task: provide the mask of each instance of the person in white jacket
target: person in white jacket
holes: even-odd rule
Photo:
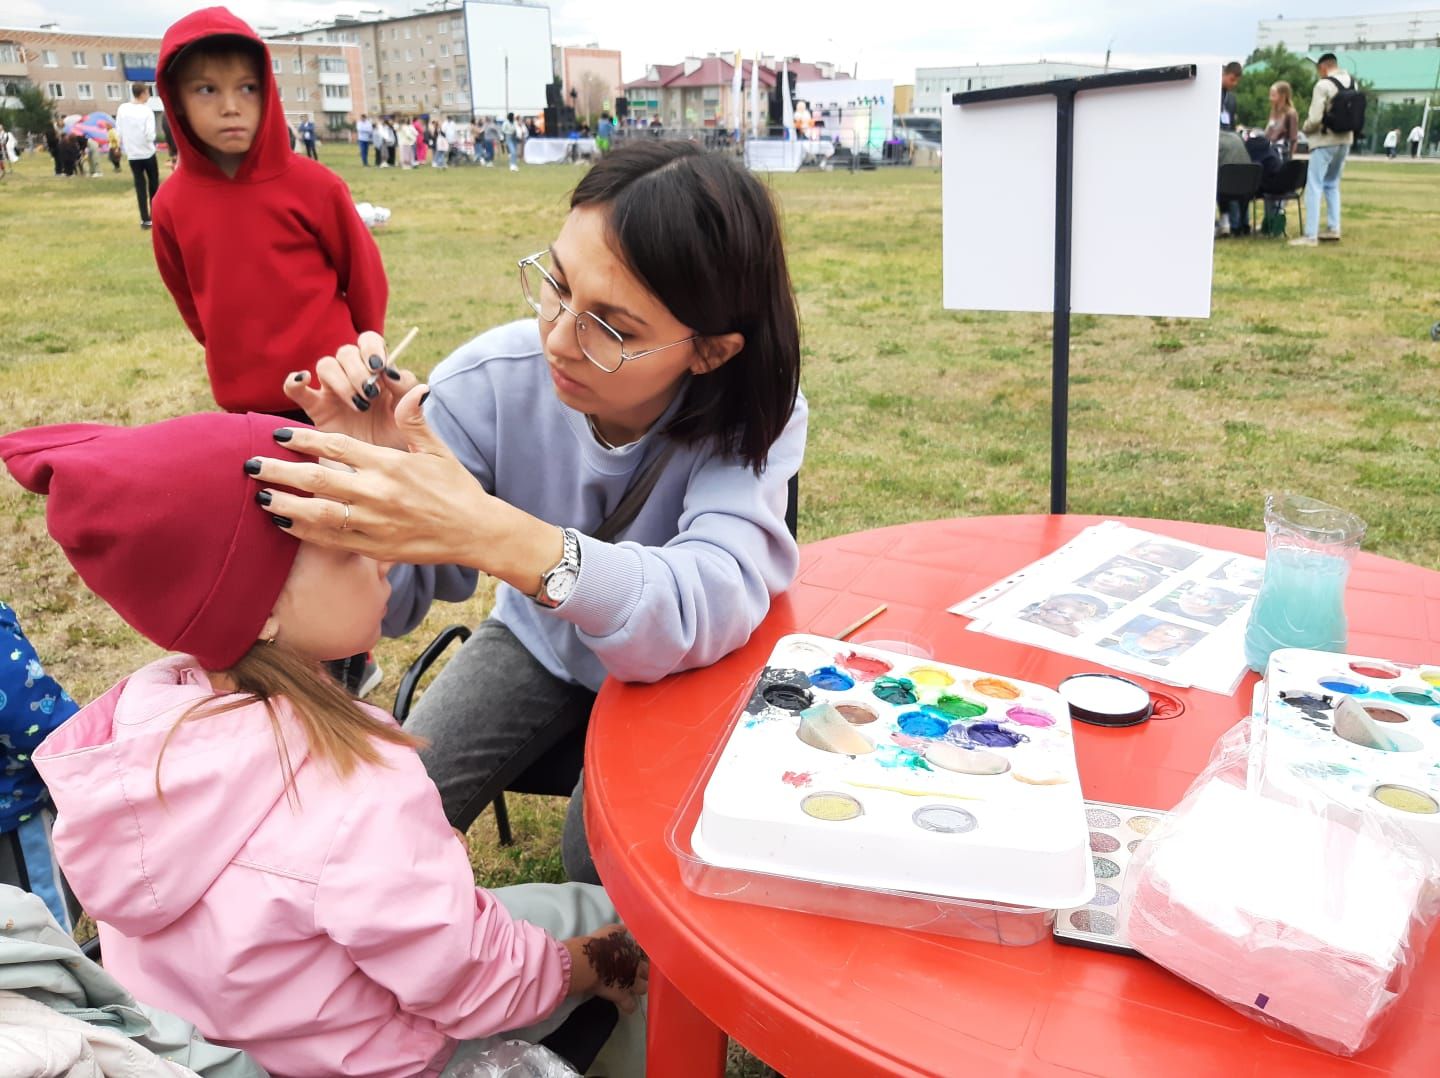
[[[132,83],[132,100],[121,104],[117,111],[116,126],[120,133],[121,149],[128,160],[134,182],[142,230],[151,229],[150,206],[161,182],[156,157],[156,126],[154,112],[150,104],[150,90],[145,82]]]

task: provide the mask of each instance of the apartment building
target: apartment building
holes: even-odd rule
[[[651,65],[643,78],[625,84],[629,115],[642,127],[655,120],[668,127],[728,127],[731,118],[734,63],[724,55],[710,53],[705,58],[689,57],[677,64]],[[798,81],[850,77],[827,62],[810,63],[789,57],[788,69]],[[781,60],[762,56],[758,70],[758,83],[762,95],[768,95],[778,82]],[[739,110],[743,113],[747,110],[752,59],[741,59],[742,97]]]
[[[1316,55],[1328,51],[1399,50],[1413,48],[1433,48],[1440,44],[1440,10],[1433,10],[1326,17],[1304,17],[1264,19],[1258,21],[1256,47],[1267,48],[1282,44],[1293,53]]]
[[[145,82],[153,87],[161,38],[62,32],[58,30],[0,27],[0,89],[30,85],[44,89],[60,116],[100,111],[113,115],[119,104],[130,98],[130,83]],[[349,129],[354,117],[368,109],[363,82],[350,74],[360,69],[360,50],[354,45],[267,40],[275,81],[288,119],[295,121],[307,113],[321,130],[338,134]]]
[[[388,18],[338,17],[334,22],[276,36],[274,40],[320,45],[347,46],[358,50],[356,84],[363,86],[370,113],[382,115],[415,115],[429,113],[465,120],[471,113],[471,94],[463,12],[457,7]]]
[[[1111,69],[1098,65],[1041,60],[1036,62],[927,68],[917,68],[911,106],[914,114],[939,116],[945,107],[952,103],[954,93],[1101,74]]]

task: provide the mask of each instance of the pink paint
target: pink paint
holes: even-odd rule
[[[891,733],[891,739],[897,746],[915,751],[923,750],[930,742],[927,740],[918,738],[899,732]]]
[[[1020,725],[1035,728],[1041,728],[1052,727],[1055,723],[1055,719],[1047,713],[1035,709],[1017,706],[1007,710],[1006,714],[1008,719]]]
[[[861,680],[872,681],[878,677],[888,673],[892,668],[891,664],[880,659],[851,652],[844,656],[837,656],[837,662],[844,666]]]
[[[813,779],[813,772],[799,772],[787,771],[782,774],[782,781],[787,784],[797,788],[804,788],[809,786]]]

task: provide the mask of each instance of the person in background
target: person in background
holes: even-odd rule
[[[501,133],[504,139],[509,161],[509,167],[512,172],[518,171],[519,135],[514,113],[512,112],[506,114],[506,119],[501,128]]]
[[[88,175],[92,178],[99,178],[101,174],[99,148],[100,144],[96,139],[82,135],[84,141],[83,145]]]
[[[445,137],[447,145],[447,165],[454,162],[449,158],[460,148],[460,140],[457,126],[452,119],[446,118],[439,126],[439,130]]]
[[[112,126],[107,130],[107,144],[109,160],[112,164],[114,172],[118,173],[120,169],[121,157],[121,148],[118,130]]]
[[[379,138],[377,146],[377,160],[381,168],[396,166],[398,136],[391,116],[385,116],[376,131]]]
[[[450,148],[450,143],[443,126],[435,121],[431,121],[431,135],[434,151],[432,167],[443,169],[448,167]]]
[[[1277,81],[1269,89],[1270,113],[1264,134],[1266,139],[1274,145],[1282,160],[1290,160],[1298,140],[1299,126],[1298,114],[1293,105],[1293,94],[1291,85],[1285,81]]]
[[[1246,220],[1246,204],[1236,200],[1217,201],[1221,211],[1217,237],[1245,235],[1248,231]],[[1218,155],[1218,166],[1252,163],[1244,142],[1235,131],[1220,130],[1219,134]]]
[[[362,114],[356,124],[356,131],[357,141],[359,145],[362,167],[369,167],[369,153],[375,138],[375,126],[366,115]],[[379,153],[377,149],[377,165],[379,162]]]
[[[304,114],[298,129],[299,136],[304,146],[306,156],[314,160],[318,160],[317,140],[316,127],[309,114]]]
[[[1315,246],[1319,241],[1339,242],[1341,238],[1341,208],[1340,185],[1345,163],[1354,138],[1352,131],[1330,131],[1325,123],[1330,104],[1342,90],[1348,90],[1356,86],[1353,76],[1341,68],[1334,53],[1326,52],[1316,62],[1318,75],[1307,118],[1303,126],[1309,145],[1309,162],[1305,195],[1305,234],[1290,242],[1292,247]],[[1326,207],[1326,229],[1319,229],[1322,194]]]
[[[1424,129],[1417,123],[1409,133],[1408,140],[1410,155],[1412,159],[1418,158],[1421,146],[1424,136]]]
[[[1234,91],[1243,73],[1243,67],[1239,62],[1231,62],[1226,64],[1223,70],[1221,84],[1222,89],[1219,120],[1220,130],[1234,132],[1237,123],[1238,101]]]
[[[1396,158],[1400,134],[1400,128],[1392,128],[1386,135],[1383,143],[1387,158],[1392,160]]]
[[[58,123],[52,123],[46,127],[43,136],[47,151],[51,157],[55,176],[63,175],[63,166],[61,140],[58,128]]]
[[[406,170],[415,168],[418,135],[415,124],[402,118],[398,120],[396,131],[400,153],[400,167]]]
[[[13,609],[0,601],[0,883],[14,885],[40,896],[55,919],[68,931],[74,928],[70,907],[52,851],[51,842],[54,814],[50,797],[31,757],[42,741],[79,709],[75,701],[45,672]]]
[[[609,151],[614,127],[609,111],[602,111],[596,133],[596,148],[598,153],[603,154]]]
[[[414,148],[416,165],[425,165],[429,146],[427,127],[423,118],[417,117],[411,125],[415,133],[415,139]]]
[[[482,127],[482,134],[485,150],[486,165],[492,167],[496,153],[496,148],[502,136],[500,128],[493,116],[487,116]]]

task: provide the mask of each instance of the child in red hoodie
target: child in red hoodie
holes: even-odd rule
[[[288,372],[313,369],[316,361],[366,331],[383,332],[388,287],[378,249],[356,212],[347,186],[330,169],[290,151],[286,121],[265,44],[247,24],[220,6],[192,12],[167,29],[156,76],[182,164],[153,201],[153,244],[160,272],[194,337],[205,346],[207,368],[216,402],[226,411],[289,414],[294,407],[281,388]]]

